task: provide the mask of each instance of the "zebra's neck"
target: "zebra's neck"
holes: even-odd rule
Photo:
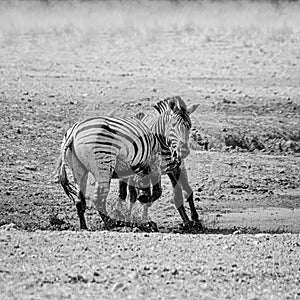
[[[180,166],[173,162],[171,151],[170,148],[170,143],[168,139],[168,134],[170,130],[169,128],[170,124],[170,115],[167,111],[161,114],[161,115],[153,117],[152,115],[145,115],[142,120],[151,130],[154,135],[158,141],[160,145],[160,149],[162,157],[162,164],[161,166],[162,174],[165,174],[177,170]]]
[[[165,112],[157,117],[153,123],[152,127],[150,128],[151,130],[158,140],[160,144],[162,150],[166,151],[170,149],[170,142],[168,138],[169,134],[170,118],[169,112]]]

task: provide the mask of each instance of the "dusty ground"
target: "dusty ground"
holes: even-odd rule
[[[105,298],[122,297],[175,299],[187,296],[208,299],[222,298],[251,299],[258,298],[297,299],[299,279],[300,185],[300,134],[299,117],[300,113],[299,68],[300,24],[296,14],[300,11],[299,3],[271,5],[267,4],[213,4],[174,6],[154,2],[134,7],[128,6],[97,4],[67,4],[43,6],[26,2],[21,5],[2,4],[0,15],[0,88],[1,116],[0,225],[16,223],[18,231],[1,231],[0,283],[4,288],[3,299],[20,298],[21,294],[29,298],[77,298],[84,295],[91,298],[97,294]],[[161,234],[102,232],[99,218],[90,200],[88,204],[87,219],[91,233],[71,232],[79,228],[74,207],[53,180],[52,174],[64,131],[76,120],[94,114],[106,114],[117,107],[119,114],[131,114],[136,111],[147,110],[156,99],[178,93],[189,103],[201,103],[193,118],[194,127],[191,145],[194,150],[186,161],[196,204],[208,233],[221,234],[234,232],[238,235],[175,235],[180,220],[170,200],[172,193],[167,177],[163,179],[164,195],[151,209],[151,217],[159,226]],[[285,232],[294,234],[260,236],[239,234],[260,232],[279,233]],[[205,151],[199,143],[204,140],[209,141],[209,151]],[[115,181],[109,201],[113,204],[116,194]]]
[[[0,236],[1,248],[0,286],[5,299],[93,299],[97,298],[106,299],[219,299],[295,299],[299,298],[299,235],[286,234],[226,235],[180,235],[156,233],[121,233],[103,231],[89,232],[75,232],[65,231],[61,232],[41,231],[32,232],[2,231]]]

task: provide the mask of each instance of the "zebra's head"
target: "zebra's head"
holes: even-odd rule
[[[200,104],[193,105],[188,108],[183,100],[178,96],[167,98],[162,101],[158,102],[155,107],[159,112],[164,120],[165,126],[165,138],[169,149],[170,149],[173,161],[179,163],[188,156],[190,152],[189,145],[189,140],[190,130],[192,125],[191,121],[190,116],[197,108]]]

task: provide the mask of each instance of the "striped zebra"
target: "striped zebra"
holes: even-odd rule
[[[191,223],[184,208],[183,201],[183,195],[189,204],[193,223],[197,223],[198,227],[202,228],[199,217],[194,205],[193,196],[193,191],[189,183],[186,169],[184,165],[184,159],[190,154],[189,145],[189,135],[192,124],[191,123],[190,115],[196,110],[199,105],[193,105],[187,109],[185,102],[178,96],[163,99],[153,107],[158,111],[159,116],[147,115],[141,113],[135,116],[146,124],[157,138],[160,144],[162,156],[162,161],[161,168],[162,174],[167,174],[171,181],[173,189],[173,201],[182,219],[185,226],[190,226]],[[119,201],[124,201],[127,196],[127,189],[128,181],[124,180],[119,180]],[[130,213],[137,197],[136,191],[133,185],[129,184],[130,205],[129,209]],[[147,208],[145,205],[144,217],[147,217]]]
[[[161,161],[159,144],[156,138],[145,124],[136,118],[94,117],[75,123],[66,133],[63,140],[57,169],[58,179],[68,197],[74,201],[79,218],[81,229],[87,229],[87,227],[84,215],[86,207],[86,188],[88,175],[89,171],[95,178],[95,188],[94,203],[105,225],[109,226],[113,221],[108,215],[106,209],[106,199],[110,189],[110,182],[112,178],[124,178],[135,175],[135,184],[139,188],[143,188],[150,184],[150,180],[155,182],[155,189],[160,192],[153,194],[149,200],[151,203],[161,196],[160,165]],[[76,186],[68,180],[66,172],[66,165],[71,169]]]

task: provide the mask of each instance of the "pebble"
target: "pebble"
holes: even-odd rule
[[[117,292],[119,290],[124,288],[124,283],[120,282],[118,282],[114,284],[112,288],[112,292]]]
[[[241,230],[237,230],[233,232],[233,235],[241,234]]]
[[[25,167],[24,165],[25,169],[32,171],[36,171],[37,170],[37,166],[33,165],[25,165]]]
[[[138,279],[139,278],[139,274],[138,271],[133,271],[135,272],[130,273],[128,277],[129,279],[134,280]]]

